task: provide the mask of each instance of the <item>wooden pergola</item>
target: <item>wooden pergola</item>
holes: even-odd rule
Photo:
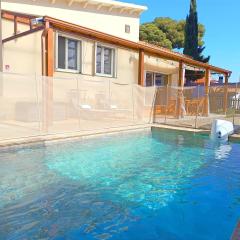
[[[213,66],[209,64],[193,60],[193,59],[182,54],[171,51],[164,48],[157,47],[141,42],[134,42],[107,34],[94,30],[63,21],[49,17],[44,17],[44,21],[48,32],[47,40],[50,44],[52,41],[53,29],[61,30],[67,32],[72,32],[79,35],[96,40],[109,43],[130,49],[132,49],[139,52],[138,77],[138,84],[142,86],[144,85],[144,59],[146,54],[168,60],[171,60],[179,63],[179,79],[178,86],[183,89],[184,85],[184,65],[188,65],[193,67],[200,68],[205,70],[205,98],[204,115],[207,116],[209,112],[209,99],[210,73],[212,71],[216,73],[223,74],[225,77],[224,107],[224,112],[228,111],[227,110],[227,87],[229,78],[231,74],[231,71],[217,67]],[[47,75],[52,76],[54,69],[52,69],[53,65],[53,53],[51,50],[52,48],[49,44],[50,48],[46,51],[49,53],[46,57],[48,64],[47,71]],[[179,98],[178,105],[178,111],[177,116],[180,117],[180,104],[181,100]]]
[[[112,44],[139,52],[138,77],[138,84],[144,86],[144,59],[146,54],[160,58],[177,62],[179,65],[179,78],[178,85],[182,90],[184,86],[184,66],[186,65],[202,69],[205,71],[205,90],[206,96],[204,112],[207,117],[209,110],[208,98],[210,82],[210,73],[211,71],[225,76],[224,107],[225,113],[227,109],[227,87],[229,78],[231,74],[231,71],[194,60],[191,58],[182,54],[141,42],[135,42],[121,38],[98,31],[74,24],[50,17],[46,16],[42,17],[42,25],[32,26],[32,19],[38,17],[36,16],[29,15],[6,11],[2,11],[2,17],[14,21],[14,35],[6,39],[3,39],[3,44],[14,39],[25,36],[34,32],[42,31],[42,75],[52,77],[54,74],[54,33],[53,35],[54,30],[60,30],[66,32],[68,32],[94,40]],[[17,23],[23,23],[29,25],[29,30],[21,33],[17,32]],[[180,111],[177,115],[180,116]]]

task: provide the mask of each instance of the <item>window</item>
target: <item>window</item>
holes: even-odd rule
[[[159,73],[151,72],[146,72],[145,79],[145,85],[146,87],[153,86],[163,86],[167,85],[168,81],[168,75],[163,74]]]
[[[115,50],[111,48],[106,47],[99,45],[97,45],[96,54],[96,74],[102,75],[113,76],[114,74],[114,66]]]
[[[60,70],[66,70],[70,71],[79,72],[80,70],[80,41],[62,36],[60,35],[58,35],[57,40],[57,68]]]
[[[151,86],[155,85],[154,84],[154,73],[150,72],[146,72],[145,83],[146,87]]]
[[[168,81],[168,75],[161,74],[159,73],[155,73],[155,85],[158,86],[163,86],[167,85]]]
[[[125,28],[125,33],[130,33],[131,29],[129,24],[128,26],[126,23]]]

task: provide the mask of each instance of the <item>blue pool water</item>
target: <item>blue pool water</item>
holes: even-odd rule
[[[153,240],[157,239],[166,240],[228,240],[240,218],[240,145],[236,143],[218,144],[212,143],[207,135],[196,135],[189,133],[164,130],[154,130],[150,132],[143,132],[124,134],[52,145],[4,152],[0,152],[0,240],[50,239],[59,240],[68,239],[75,240],[110,239]]]

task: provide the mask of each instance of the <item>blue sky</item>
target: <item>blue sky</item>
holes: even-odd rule
[[[240,0],[197,0],[198,6],[199,22],[203,23],[206,28],[205,41],[206,49],[204,53],[211,56],[210,64],[234,71],[230,80],[233,82],[239,81],[240,73],[240,16],[239,12],[240,8]],[[145,5],[148,7],[148,11],[142,14],[141,18],[141,22],[147,22],[153,20],[156,16],[169,17],[176,19],[185,19],[189,9],[190,0],[123,0],[121,1]]]

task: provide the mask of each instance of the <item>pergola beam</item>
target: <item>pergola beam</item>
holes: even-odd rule
[[[12,40],[28,35],[33,33],[44,29],[44,28],[45,27],[41,26],[33,29],[27,30],[29,31],[22,32],[18,34],[12,36],[4,39],[2,41],[3,44]]]
[[[167,50],[163,48],[160,48],[139,42],[135,42],[98,31],[67,22],[49,17],[45,17],[44,20],[49,21],[54,28],[59,29],[66,31],[74,32],[83,36],[112,44],[129,48],[135,50],[139,51],[139,49],[143,49],[145,53],[154,56],[161,58],[178,62],[182,62],[187,65],[204,69],[209,68],[209,70],[223,74],[231,74],[231,71],[220,68],[204,63],[195,60],[182,54],[177,53]]]

